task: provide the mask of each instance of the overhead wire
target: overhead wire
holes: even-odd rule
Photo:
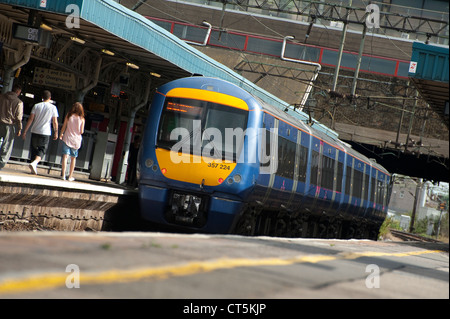
[[[245,16],[240,20],[248,18],[248,16],[269,31],[283,39],[285,35],[284,35],[271,28],[263,22],[261,18],[245,10],[238,2],[233,3],[245,13]],[[165,6],[178,13],[181,17],[177,17],[152,6],[147,3],[143,4],[174,19],[189,24],[194,25],[196,24],[183,18],[183,13],[178,10],[168,6],[167,1],[159,1]],[[376,105],[383,106],[383,108],[378,108],[378,113],[384,109],[387,112],[393,108],[401,112],[400,104],[398,108],[393,105],[388,105],[384,103],[376,101],[377,96],[366,95],[358,97],[362,100],[367,99],[368,105],[370,99],[375,103],[372,107]],[[231,41],[235,44],[235,47],[231,47],[228,42],[223,42],[219,39],[215,39],[221,42],[223,46],[238,52],[242,59],[250,64],[249,55],[254,55],[243,51],[235,41],[234,37],[230,37]],[[394,47],[405,55],[410,56],[400,47],[396,43],[391,36],[388,36],[386,31],[381,27],[384,36]],[[328,91],[325,85],[314,83],[313,86],[318,91],[313,94],[327,95]],[[369,69],[372,62],[375,33],[373,31],[368,33],[371,34],[369,60]],[[373,81],[380,82],[379,77],[369,72],[364,72],[364,79],[372,78]],[[358,125],[353,121],[344,112],[337,108],[338,114],[349,122]],[[317,111],[323,113],[322,118],[326,113],[333,117],[333,113],[330,112],[331,108],[324,108],[320,110],[316,108]],[[391,92],[388,88],[387,90],[383,90],[386,94],[386,96],[395,97],[395,92]],[[330,37],[331,32],[319,32],[321,38],[325,34]],[[322,24],[322,27],[327,31],[331,31],[326,24]],[[296,91],[289,88],[286,89],[296,96]],[[298,81],[306,84],[310,84],[309,81],[303,80]],[[336,105],[337,101],[328,104],[332,107]],[[310,52],[306,51],[307,57],[311,59]],[[389,87],[396,83],[390,82],[389,81],[388,87]],[[229,32],[222,27],[220,31]],[[356,55],[351,54],[352,58],[357,59]],[[362,0],[363,4],[367,4],[367,1]],[[379,91],[370,89],[369,90],[379,93]],[[338,105],[343,106],[344,102]],[[260,71],[259,75],[264,75]],[[420,109],[418,106],[416,112]],[[329,94],[327,98],[331,98]],[[367,88],[364,90],[367,92]]]

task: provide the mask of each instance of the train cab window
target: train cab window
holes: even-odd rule
[[[244,139],[244,135],[238,132],[245,132],[247,125],[248,111],[216,103],[193,99],[168,97],[165,102],[159,125],[157,140],[157,147],[170,149],[177,143],[183,144],[182,150],[190,149],[190,154],[210,156],[209,151],[214,151],[215,156],[219,155],[224,159],[236,161],[241,151]],[[233,133],[232,138],[226,138],[226,134],[230,134]],[[175,132],[174,129],[180,129]]]
[[[244,142],[244,130],[246,127],[247,118],[245,112],[235,112],[234,108],[213,106],[206,112],[204,130],[211,130],[214,134],[214,130],[218,130],[217,135],[223,137],[218,146],[214,138],[212,141],[210,136],[206,134],[203,135],[203,140],[202,147],[204,147],[209,143],[210,143],[221,148],[224,159],[233,159],[238,154],[239,154]]]

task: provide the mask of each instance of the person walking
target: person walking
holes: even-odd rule
[[[137,185],[137,175],[136,177],[137,163],[140,144],[140,136],[136,135],[134,138],[134,141],[130,148],[129,152],[128,161],[128,179],[127,184],[130,186],[136,187]]]
[[[74,171],[77,155],[78,157],[78,151],[81,146],[82,139],[82,135],[84,132],[85,119],[84,118],[84,110],[82,104],[76,101],[69,112],[66,116],[61,130],[59,138],[63,141],[62,156],[62,166],[61,175],[63,180],[67,179],[65,173],[66,171],[68,155],[71,157],[68,179],[70,181],[74,181],[73,173]]]
[[[23,102],[18,98],[22,90],[20,85],[17,84],[13,86],[12,91],[0,95],[0,170],[5,167],[10,157],[13,147],[15,135],[20,136],[22,128],[23,108]]]
[[[58,136],[58,111],[55,105],[51,103],[51,92],[45,89],[42,96],[43,102],[38,103],[33,106],[31,113],[21,137],[25,140],[28,129],[31,127],[31,162],[29,166],[31,173],[37,175],[37,166],[46,153],[51,134],[51,126],[53,126],[53,140],[57,140]]]

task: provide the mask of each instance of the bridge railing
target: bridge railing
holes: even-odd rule
[[[276,57],[280,57],[282,49],[283,39],[278,39],[247,34],[238,32],[213,29],[206,44],[210,46],[220,47],[250,53],[266,55]],[[335,67],[337,62],[338,50],[330,48],[316,46],[291,42],[288,42],[286,46],[285,57],[295,59],[316,62],[324,66]],[[363,54],[361,63],[360,72],[364,72],[387,76],[403,78],[408,78],[409,61]],[[203,44],[208,31],[207,27],[200,26],[151,17],[146,17],[156,24],[182,39],[191,43]],[[358,52],[344,51],[341,62],[341,69],[356,70]]]

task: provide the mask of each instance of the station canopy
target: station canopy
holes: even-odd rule
[[[408,76],[413,82],[420,93],[425,100],[436,113],[439,114],[448,127],[449,125],[449,47],[430,45],[414,41],[412,49],[412,54]]]

